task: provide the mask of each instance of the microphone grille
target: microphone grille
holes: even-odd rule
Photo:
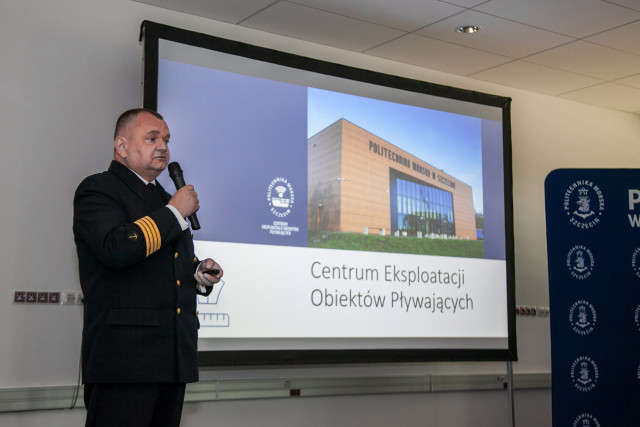
[[[182,170],[178,162],[171,162],[168,166],[169,175],[182,174]]]

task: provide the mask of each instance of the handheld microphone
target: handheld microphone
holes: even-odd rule
[[[183,172],[180,166],[177,162],[173,162],[168,165],[169,175],[173,182],[177,190],[178,190],[186,185],[185,180],[184,182]],[[198,230],[201,228],[199,222],[197,218],[196,213],[191,214],[188,218],[190,222],[193,230]]]

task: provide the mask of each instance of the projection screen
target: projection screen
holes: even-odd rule
[[[145,21],[140,31],[144,46],[144,106],[162,113],[171,129],[171,160],[181,164],[186,182],[195,186],[200,202],[198,216],[203,229],[192,232],[198,257],[212,257],[224,267],[224,277],[209,297],[198,298],[199,350],[201,365],[245,365],[322,363],[410,362],[444,360],[516,360],[510,121],[510,99],[336,64]],[[166,172],[158,179],[167,190],[175,190]]]

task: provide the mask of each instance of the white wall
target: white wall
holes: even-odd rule
[[[141,48],[137,41],[140,23],[144,19],[340,63],[513,98],[512,111],[517,303],[523,305],[548,305],[543,184],[547,172],[560,167],[638,167],[640,156],[636,143],[640,132],[640,117],[574,103],[272,35],[124,0],[4,0],[0,5],[0,147],[1,193],[0,223],[3,248],[0,260],[0,389],[74,384],[77,379],[82,312],[80,306],[26,306],[11,303],[13,290],[79,290],[75,252],[71,230],[73,190],[84,176],[106,169],[112,156],[111,137],[114,121],[121,111],[141,104]],[[349,411],[345,425],[388,425],[392,418],[402,425],[420,425],[429,417],[435,422],[424,425],[507,425],[506,396],[500,392],[319,398],[292,400],[243,401],[188,404],[185,410],[185,425],[197,425],[208,419],[228,420],[222,424],[257,425],[266,416],[270,425],[294,425],[308,419],[310,425],[338,425],[337,411]],[[519,361],[514,365],[515,372],[550,372],[548,318],[518,318]],[[519,425],[550,425],[550,392],[546,391],[517,392],[516,403]],[[75,425],[82,411],[0,415],[0,424],[12,425],[56,425]],[[430,364],[418,369],[429,372],[504,371],[502,364]],[[483,421],[480,414],[485,408],[493,408]]]

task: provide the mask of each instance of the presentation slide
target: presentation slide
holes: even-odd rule
[[[203,229],[193,232],[197,256],[213,258],[222,265],[225,275],[209,297],[198,297],[200,351],[414,349],[507,349],[509,345],[508,289],[502,109],[312,72],[161,39],[159,44],[157,110],[164,115],[171,132],[171,161],[180,162],[186,182],[195,186],[200,201],[199,220]],[[175,189],[166,171],[159,179],[170,192]]]

